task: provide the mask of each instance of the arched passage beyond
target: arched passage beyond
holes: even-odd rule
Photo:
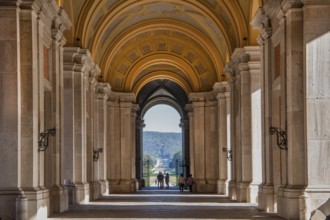
[[[137,113],[136,130],[136,178],[141,181],[143,173],[142,159],[143,155],[143,138],[144,116],[147,111],[154,106],[160,104],[165,104],[170,106],[177,110],[180,116],[180,126],[182,129],[182,144],[183,166],[185,175],[189,174],[189,130],[187,113],[184,108],[188,101],[187,95],[182,87],[176,83],[170,80],[166,79],[158,79],[148,83],[141,89],[137,95],[136,101],[140,108]]]

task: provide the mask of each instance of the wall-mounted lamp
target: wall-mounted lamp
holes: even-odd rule
[[[287,150],[287,132],[284,130],[280,128],[272,127],[270,127],[270,131],[269,129],[271,135],[276,134],[277,138],[277,143],[278,147],[282,150]]]
[[[103,149],[102,148],[98,148],[98,149],[93,151],[93,159],[94,161],[98,161],[99,157],[99,154],[103,152]]]
[[[55,136],[56,132],[56,130],[57,129],[53,128],[40,133],[39,136],[38,146],[38,150],[39,152],[41,151],[45,151],[47,149],[48,145],[48,140],[49,136]]]
[[[223,148],[223,152],[226,152],[227,154],[227,159],[228,161],[232,161],[232,150],[228,150],[228,148]]]

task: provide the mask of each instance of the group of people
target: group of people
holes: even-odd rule
[[[156,179],[158,187],[159,188],[164,188],[164,179],[165,181],[166,187],[168,190],[169,186],[169,182],[170,176],[169,178],[169,173],[164,174],[161,172],[159,172],[157,176],[157,181]]]
[[[189,189],[190,192],[192,192],[194,181],[192,176],[191,173],[187,179],[185,179],[182,173],[179,178],[179,187],[180,193],[183,193],[185,185],[187,185]],[[169,173],[164,174],[160,171],[157,176],[157,178],[155,181],[158,187],[159,188],[163,189],[164,187],[164,182],[165,180],[166,188],[167,189],[169,189],[169,180],[170,178]]]
[[[179,187],[180,193],[183,193],[184,187],[187,183],[189,190],[189,192],[192,192],[192,189],[194,182],[192,175],[190,174],[188,178],[187,177],[187,181],[184,177],[182,173],[179,178]]]

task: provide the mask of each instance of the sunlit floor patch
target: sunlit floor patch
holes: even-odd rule
[[[143,190],[135,194],[113,194],[104,196],[98,200],[84,204],[71,206],[69,211],[51,216],[51,220],[95,219],[146,219],[150,220],[157,219],[179,219],[183,220],[187,219],[191,220],[196,219],[259,219],[271,220],[282,219],[274,214],[263,212],[257,209],[257,204],[242,203],[228,199],[227,197],[214,194],[197,194],[186,192],[181,195],[178,191],[162,190],[162,191],[153,189],[149,191]]]

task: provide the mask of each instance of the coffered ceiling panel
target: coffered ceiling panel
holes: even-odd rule
[[[68,13],[74,24],[70,32],[66,33],[68,40],[68,46],[77,46],[89,49],[96,63],[100,66],[102,73],[99,80],[109,82],[113,90],[124,92],[138,92],[142,87],[153,80],[162,79],[170,80],[181,86],[186,93],[211,90],[214,83],[220,80],[223,68],[235,48],[244,46],[249,36],[249,19],[253,3],[258,2],[253,0],[110,0],[70,0],[62,2],[62,6]]]

